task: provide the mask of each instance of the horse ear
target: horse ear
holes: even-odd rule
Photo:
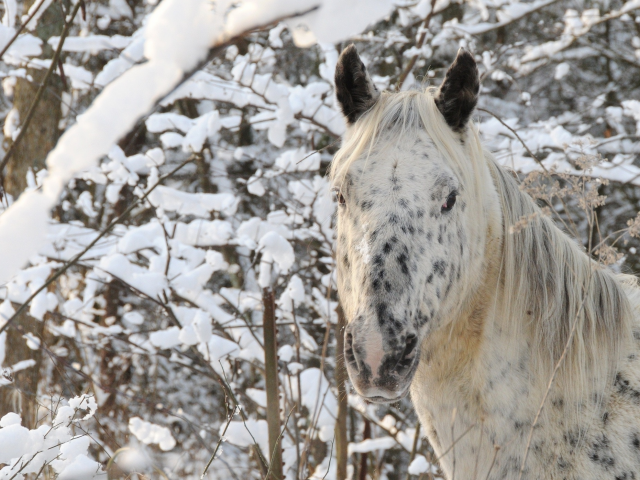
[[[342,110],[349,124],[355,123],[359,117],[372,107],[378,99],[380,94],[370,78],[365,66],[359,56],[355,45],[351,44],[343,50],[336,65],[335,76],[336,96]]]
[[[435,101],[438,108],[443,115],[448,125],[455,131],[459,132],[463,130],[477,104],[479,89],[479,75],[476,63],[471,53],[461,48],[458,53],[456,58],[448,70],[444,79],[436,95]]]

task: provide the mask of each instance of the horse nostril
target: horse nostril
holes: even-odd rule
[[[405,347],[394,369],[399,373],[403,373],[403,371],[411,366],[414,360],[415,356],[416,349],[418,341],[418,337],[413,334],[408,335],[405,343]]]
[[[353,336],[350,332],[346,334],[345,351],[345,356],[348,364],[352,365],[354,367],[359,371],[360,369],[353,348]]]
[[[413,352],[417,345],[417,339],[418,339],[417,335],[412,334],[408,336],[406,340],[405,355],[405,356]]]

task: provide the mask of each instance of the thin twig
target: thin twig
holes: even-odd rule
[[[410,455],[409,462],[409,466],[415,458],[415,457],[417,450],[417,446],[419,442],[420,436],[420,429],[421,425],[419,420],[415,430],[415,431],[412,448]],[[405,480],[409,480],[411,475],[408,470],[407,473]]]
[[[431,0],[431,7],[430,11],[425,18],[423,23],[421,27],[422,32],[415,46],[417,49],[421,49],[424,44],[426,37],[427,29],[433,16],[435,12],[435,8],[436,0]],[[396,90],[400,90],[409,74],[413,69],[417,61],[419,54],[415,54],[410,60],[408,64],[401,74],[396,85]]]
[[[457,443],[459,441],[477,425],[475,422],[474,424],[472,424],[456,439],[453,442],[440,456],[436,458],[435,462],[439,462]]]
[[[235,407],[233,412],[229,416],[226,424],[222,433],[210,458],[200,478],[202,480],[207,472],[215,457],[217,453],[230,424],[233,418],[236,413],[237,407]]]
[[[331,443],[329,460],[327,470],[322,480],[325,480],[328,474],[329,474],[331,462],[333,454],[333,450],[335,439],[335,433]],[[336,479],[339,480],[341,479]]]
[[[477,108],[478,111],[484,112],[492,116],[500,123],[512,133],[523,146],[529,154],[540,166],[549,177],[551,173],[539,158],[530,150],[528,146],[515,130],[507,124],[496,114],[488,110],[481,108]],[[575,238],[579,238],[578,228],[577,227],[569,214],[568,208],[563,198],[559,197],[559,199],[562,204],[564,209],[567,214],[567,217],[572,226]],[[566,226],[565,222],[555,209],[552,204],[548,202],[549,206],[555,211],[562,223]]]
[[[484,418],[480,427],[480,437],[479,442],[477,446],[477,451],[476,460],[474,468],[474,471],[473,480],[477,480],[478,468],[479,459],[482,446],[483,435],[484,431]]]
[[[115,219],[97,235],[95,239],[73,258],[62,267],[39,288],[30,296],[6,322],[0,329],[0,333],[7,329],[10,324],[23,312],[34,298],[42,291],[74,265],[103,237],[116,225],[126,218],[133,209],[144,201],[155,188],[160,185],[162,181],[172,176],[186,165],[194,160],[192,156],[189,159],[183,162],[172,171],[164,175],[141,197],[130,205],[120,216]]]
[[[0,52],[0,61],[4,55],[11,46],[33,18],[45,2],[47,0],[41,0],[40,2],[29,15],[25,22],[19,28],[14,35]]]
[[[318,153],[334,145],[340,141],[341,139],[340,137],[329,144],[319,149],[315,150],[297,162],[296,161],[296,165],[300,164],[300,163],[316,153]]]
[[[489,480],[489,476],[494,466],[498,451],[500,450],[500,446],[498,445],[494,445],[494,453],[492,461],[490,465],[490,467],[485,478],[485,480]]]
[[[515,134],[514,135],[527,151],[532,158],[545,170],[545,172],[549,173],[548,170],[541,160],[537,158],[537,156],[532,152],[524,141],[515,130],[500,118],[499,116],[492,112],[483,108],[477,108],[478,111],[484,112],[492,116],[500,123],[512,133]]]
[[[247,419],[242,408],[237,399],[226,377],[226,373],[223,366],[221,361],[219,359],[219,363],[222,370],[223,374],[221,378],[224,383],[223,388],[228,392],[229,396],[233,401],[238,408],[245,428],[251,437],[254,443],[255,448],[258,456],[262,464],[263,468],[267,469],[268,465],[261,451],[258,443],[246,424]]]

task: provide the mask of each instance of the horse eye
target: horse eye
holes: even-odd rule
[[[451,210],[455,204],[456,202],[457,194],[456,192],[451,192],[442,206],[441,211],[443,212],[447,212]]]
[[[340,190],[341,189],[335,188],[334,191],[336,198],[337,201],[340,206],[344,206],[346,203],[344,196]]]

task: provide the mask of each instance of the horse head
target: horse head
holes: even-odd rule
[[[441,328],[480,278],[486,226],[483,216],[483,202],[477,198],[477,185],[488,179],[486,168],[469,160],[468,149],[481,149],[476,132],[468,135],[470,117],[477,102],[479,87],[478,69],[471,54],[461,49],[439,88],[392,93],[377,90],[355,48],[352,44],[342,52],[335,73],[336,96],[348,124],[343,144],[333,161],[331,174],[338,201],[337,239],[338,291],[348,324],[345,333],[345,364],[356,391],[373,402],[392,402],[407,394],[419,361],[421,343],[433,329]]]

